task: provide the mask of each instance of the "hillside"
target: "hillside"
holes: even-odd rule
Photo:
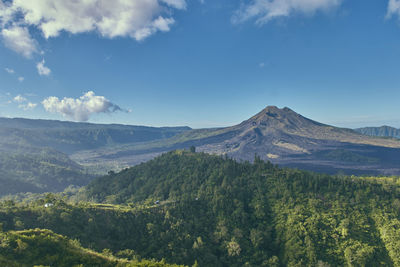
[[[111,125],[69,122],[63,121],[0,118],[0,196],[24,192],[40,193],[45,192],[60,192],[70,185],[77,186],[85,186],[96,174],[103,174],[114,168],[120,169],[126,167],[125,163],[113,162],[108,165],[100,164],[89,167],[85,167],[70,159],[70,154],[77,151],[105,147],[112,151],[112,147],[117,144],[133,144],[148,141],[168,138],[176,134],[191,129],[187,127],[167,127],[161,128],[112,124]]]
[[[362,134],[370,136],[388,137],[395,138],[400,138],[400,129],[398,129],[388,126],[382,126],[380,127],[368,127],[355,129],[355,131],[356,131]]]
[[[117,146],[111,151],[107,149],[102,149],[79,152],[71,156],[73,159],[83,164],[93,164],[113,162],[117,161],[126,162],[126,165],[135,165],[141,160],[148,160],[163,152],[196,146],[198,151],[221,155],[225,154],[239,160],[252,160],[255,153],[264,159],[280,165],[330,173],[344,172],[350,174],[400,174],[400,141],[398,140],[366,136],[349,129],[339,128],[322,124],[304,117],[288,108],[279,109],[273,106],[269,106],[251,118],[237,125],[231,127],[211,129],[197,129],[184,132],[168,139],[131,145]]]
[[[65,121],[43,120],[37,120],[17,118],[12,119],[6,118],[0,118],[0,149],[14,148],[22,145],[34,147],[50,147],[55,150],[68,154],[78,151],[88,149],[92,149],[120,144],[128,144],[144,142],[168,138],[184,131],[190,130],[190,127],[163,127],[159,128],[153,127],[112,124],[103,124],[81,123]]]
[[[1,246],[0,247],[0,265],[9,267],[34,266],[63,266],[67,267],[74,266],[101,266],[110,267],[114,266],[127,267],[131,266],[156,267],[173,267],[178,265],[170,265],[165,263],[145,260],[141,261],[136,260],[120,259],[106,253],[101,254],[81,247],[78,240],[71,240],[63,236],[56,234],[49,230],[33,229],[35,230],[12,231],[4,233],[0,233]]]
[[[14,152],[0,153],[0,196],[24,192],[42,193],[45,192],[58,192],[62,191],[69,186],[83,186],[96,176],[90,174],[81,166],[70,159],[67,155],[53,150],[43,149],[32,153]]]
[[[78,196],[79,204],[69,204],[50,194],[44,199],[25,205],[3,202],[0,208],[0,217],[5,231],[37,228],[45,228],[73,239],[79,239],[83,246],[100,251],[108,248],[115,255],[128,250],[136,257],[164,259],[168,262],[191,265],[197,260],[199,266],[400,266],[400,226],[399,177],[360,177],[332,176],[310,172],[279,168],[256,157],[253,163],[237,161],[219,156],[181,151],[175,151],[163,155],[143,164],[93,180]],[[43,203],[54,203],[53,207],[45,208]],[[85,198],[93,203],[82,202]]]

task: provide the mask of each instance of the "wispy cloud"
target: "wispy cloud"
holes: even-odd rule
[[[76,99],[64,97],[61,101],[58,97],[51,96],[43,100],[42,104],[46,111],[54,113],[59,113],[66,117],[70,118],[77,121],[87,121],[91,115],[101,113],[110,113],[118,111],[130,112],[121,108],[107,99],[103,96],[96,96],[93,91],[89,91],[82,96]]]
[[[30,110],[34,109],[37,105],[36,103],[29,102],[25,104],[22,104],[18,105],[18,107],[26,111],[26,110]]]
[[[27,100],[26,98],[21,95],[18,95],[14,97],[13,100],[15,102],[19,103],[26,102]]]
[[[14,74],[15,72],[13,69],[9,68],[5,68],[6,69],[4,70],[10,74]]]
[[[49,68],[44,65],[45,64],[45,60],[43,58],[43,60],[37,63],[36,68],[37,66],[37,70],[39,74],[39,75],[43,76],[47,76],[50,75],[51,71]]]
[[[36,103],[31,103],[33,102],[28,101],[28,99],[19,94],[13,98],[13,102],[18,103],[19,103],[18,108],[25,110],[30,110],[34,109],[37,105]],[[11,103],[11,101],[7,102],[10,103]]]
[[[5,67],[7,68],[4,69],[7,73],[12,74],[16,74],[15,70],[10,68]],[[19,82],[23,82],[25,78],[21,76],[17,76],[19,77],[17,78]]]
[[[232,23],[241,23],[250,19],[256,19],[256,24],[261,25],[267,23],[272,20],[281,17],[287,17],[296,14],[302,14],[311,15],[319,11],[326,11],[337,7],[341,4],[342,0],[251,0],[244,4],[237,10],[232,18]]]

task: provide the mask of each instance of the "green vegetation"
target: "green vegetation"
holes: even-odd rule
[[[339,149],[331,151],[324,153],[322,153],[322,157],[325,159],[329,160],[340,161],[350,163],[371,163],[371,164],[380,162],[379,161],[379,159],[371,157],[360,155],[354,152],[342,149]]]
[[[5,232],[37,228],[48,229],[74,240],[79,240],[82,245],[96,251],[133,260],[148,259],[165,260],[172,263],[203,266],[400,266],[400,177],[360,177],[332,176],[303,171],[279,168],[256,157],[254,163],[244,162],[240,163],[227,158],[186,151],[175,151],[163,155],[149,162],[94,180],[73,199],[81,201],[74,205],[53,194],[26,204],[17,204],[11,201],[1,202],[0,219]],[[45,208],[47,202],[55,205]]]
[[[94,155],[96,149],[105,148],[108,153],[118,146],[133,145],[150,141],[167,139],[179,133],[190,130],[190,127],[161,127],[161,128],[112,124],[108,125],[84,123],[78,123],[62,121],[0,118],[0,196],[11,194],[29,192],[33,193],[52,192],[60,192],[70,185],[79,186],[84,186],[97,174],[105,175],[110,169],[119,169],[128,166],[123,160],[114,160],[107,154],[101,154],[106,160],[102,161],[98,159],[92,164],[87,164],[87,155],[83,151],[90,150],[89,155]],[[83,157],[76,156],[75,159],[80,159],[85,164],[85,168],[69,158],[75,152],[83,152]],[[134,165],[129,161],[129,166]]]
[[[9,267],[32,266],[64,266],[68,267],[73,266],[79,267],[88,266],[122,266],[127,267],[131,266],[156,267],[178,266],[176,265],[169,265],[164,262],[160,262],[144,260],[131,260],[118,258],[113,256],[106,250],[102,253],[98,253],[82,247],[78,240],[71,240],[61,235],[56,234],[49,230],[33,229],[35,230],[12,231],[5,233],[0,233],[0,265]]]
[[[78,186],[85,186],[94,176],[89,174],[79,165],[69,159],[67,155],[51,150],[39,150],[35,153],[20,153],[16,152],[0,153],[0,196],[22,192],[31,192],[35,193],[50,192],[58,192],[62,191],[67,187],[71,185]]]

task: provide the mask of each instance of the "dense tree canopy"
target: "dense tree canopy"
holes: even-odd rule
[[[255,157],[254,163],[236,161],[223,157],[185,151],[175,151],[163,155],[149,162],[94,180],[76,197],[81,201],[73,205],[54,194],[27,204],[16,204],[10,201],[1,203],[0,215],[3,231],[44,228],[78,241],[85,247],[130,259],[152,258],[178,264],[205,266],[400,266],[400,179],[396,177],[362,177],[332,176],[290,169],[283,169]],[[55,205],[45,208],[44,203],[51,203]]]

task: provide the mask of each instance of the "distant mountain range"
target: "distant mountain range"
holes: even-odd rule
[[[355,129],[355,131],[356,131],[362,134],[371,136],[388,137],[396,138],[400,139],[400,129],[397,129],[393,127],[387,126],[383,126],[379,127],[368,127]]]
[[[304,117],[288,108],[281,109],[270,105],[251,118],[231,127],[204,129],[192,129],[188,127],[152,127],[109,124],[98,124],[40,120],[0,118],[0,180],[9,179],[22,184],[30,183],[35,185],[35,191],[59,191],[70,185],[85,185],[88,181],[87,174],[99,174],[139,164],[167,151],[195,146],[198,151],[228,156],[240,160],[253,160],[255,154],[264,159],[280,165],[330,173],[344,172],[350,174],[400,174],[400,139],[367,136],[372,135],[397,137],[396,131],[389,128],[366,128],[354,130],[335,127],[323,124]],[[57,182],[50,186],[45,183],[48,179],[48,174],[57,174]],[[16,163],[30,161],[29,176],[26,172],[27,167]],[[69,171],[75,171],[85,177],[79,182],[79,176]],[[43,172],[35,171],[34,166],[38,166]],[[36,164],[32,160],[41,158]]]

